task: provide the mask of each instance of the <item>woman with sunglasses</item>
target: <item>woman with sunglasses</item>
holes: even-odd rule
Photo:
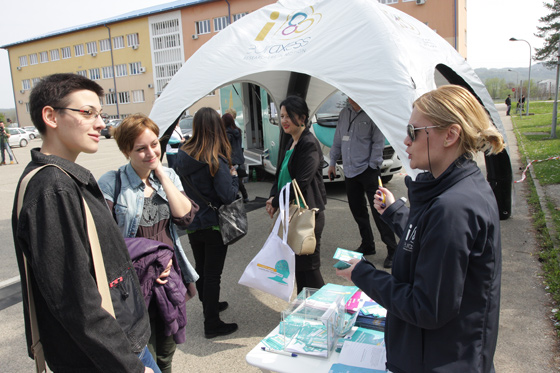
[[[472,94],[462,87],[448,85],[427,93],[415,101],[405,141],[411,167],[427,171],[418,175],[415,180],[405,177],[411,209],[406,207],[404,199],[396,200],[388,189],[379,187],[374,204],[382,217],[401,238],[395,255],[391,274],[376,269],[370,262],[353,260],[350,269],[337,270],[337,274],[352,281],[374,300],[387,309],[385,340],[387,352],[387,369],[393,372],[494,372],[493,359],[497,341],[501,274],[501,246],[498,208],[493,192],[473,159],[479,150],[495,155],[504,149],[503,138],[490,121],[487,113]]]

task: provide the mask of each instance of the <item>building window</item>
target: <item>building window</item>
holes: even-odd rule
[[[109,93],[105,94],[105,105],[116,105],[116,94],[114,93]]]
[[[79,70],[81,71],[77,71],[76,74],[79,75],[84,76],[82,77],[87,77],[87,71],[85,70]]]
[[[135,46],[139,45],[139,40],[138,33],[134,33],[132,34],[128,34],[127,37],[127,43],[129,47]]]
[[[119,92],[118,95],[119,104],[126,104],[130,103],[130,95],[128,91],[124,91],[126,92]]]
[[[156,37],[153,38],[153,48],[154,50],[158,50],[177,47],[180,47],[180,36],[177,34],[173,35],[167,35]]]
[[[71,58],[71,51],[70,47],[63,47],[62,49],[61,47],[62,54],[62,58],[65,59]]]
[[[32,83],[34,88],[38,83],[39,83],[41,79],[39,78],[32,78]]]
[[[31,84],[29,79],[24,79],[26,80],[22,80],[22,89],[25,90],[30,90],[31,88]]]
[[[127,68],[126,64],[120,64],[115,66],[116,72],[116,76],[119,77],[126,76],[127,74]]]
[[[225,28],[229,25],[229,21],[228,16],[221,16],[223,17],[214,18],[214,31],[216,32],[220,31]]]
[[[208,97],[212,97],[216,95],[216,91],[214,91],[210,92],[207,96]]]
[[[79,45],[74,45],[75,58],[76,57],[85,55],[84,54],[84,48],[83,44],[77,44]]]
[[[245,13],[234,14],[233,16],[233,20],[234,22],[238,20],[247,15],[248,15],[248,12],[243,12]]]
[[[30,111],[29,107],[30,109],[29,102],[27,102],[25,103],[26,107],[26,112],[29,113]]]
[[[38,57],[36,53],[32,54],[29,55],[30,64],[33,65],[38,64]]]
[[[113,78],[113,70],[111,66],[107,66],[102,68],[102,75],[103,79],[106,79]]]
[[[41,52],[40,51],[39,58],[41,63],[45,63],[48,62],[48,53],[45,51]]]
[[[380,2],[378,3],[385,4],[394,4],[398,3],[398,0],[377,0]]]
[[[181,15],[179,12],[165,14],[165,19],[163,17],[154,18],[150,25],[150,29],[151,45],[153,46],[152,55],[152,59],[155,78],[154,84],[156,94],[161,94],[166,84],[170,81],[173,76],[181,67],[184,60],[184,56],[182,44],[182,38]],[[208,19],[206,33],[210,33],[210,22]]]
[[[93,41],[94,42],[88,42],[86,45],[87,54],[92,54],[97,53],[97,42]]]
[[[113,45],[114,49],[121,49],[125,47],[124,42],[124,36],[118,36],[113,38]]]
[[[60,59],[60,54],[58,49],[54,49],[50,51],[51,61],[56,61]]]
[[[141,62],[135,62],[129,64],[130,71],[130,75],[136,75],[141,74],[140,70],[141,66]]]
[[[133,92],[132,90],[132,95],[133,103],[145,102],[144,90],[134,90]]]
[[[89,78],[92,80],[99,80],[100,78],[100,72],[99,68],[92,68],[94,69],[89,69]]]
[[[28,66],[28,61],[27,56],[20,56],[19,59],[19,66]]]
[[[202,20],[204,21],[199,21],[195,22],[196,29],[196,33],[197,35],[210,33],[211,32],[210,25],[210,20]]]
[[[110,40],[108,39],[104,39],[99,41],[99,48],[100,52],[110,51],[111,47],[110,44]]]

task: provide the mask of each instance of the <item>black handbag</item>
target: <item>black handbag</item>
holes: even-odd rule
[[[192,186],[188,179],[181,175],[182,180],[197,194],[199,198],[217,213],[219,223],[220,231],[224,245],[229,245],[233,244],[245,236],[248,231],[248,220],[243,201],[241,197],[227,205],[223,205],[217,208],[199,193],[197,189]]]

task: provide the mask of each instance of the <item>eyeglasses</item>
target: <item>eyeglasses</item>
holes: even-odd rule
[[[414,142],[415,140],[415,131],[431,128],[436,128],[439,126],[431,126],[421,127],[415,128],[412,124],[408,124],[407,127],[407,134],[410,139]]]
[[[58,110],[69,110],[80,113],[83,117],[86,122],[90,123],[94,121],[99,117],[104,121],[108,119],[108,114],[100,112],[90,109],[77,109],[71,108],[57,107],[53,107],[53,109]]]

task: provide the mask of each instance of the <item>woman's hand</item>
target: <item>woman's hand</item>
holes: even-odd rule
[[[230,167],[230,172],[231,176],[238,176],[238,174],[236,168],[233,166]]]
[[[170,274],[171,269],[172,265],[172,260],[171,258],[166,268],[160,275],[156,281],[159,284],[163,285],[167,283],[168,282],[167,278]]]
[[[274,197],[271,197],[267,200],[266,205],[266,211],[272,219],[274,215],[274,214],[277,210],[278,209],[272,206],[272,201]]]
[[[392,204],[396,201],[392,193],[387,189],[383,187],[379,187],[374,197],[374,206],[380,215]]]
[[[336,275],[345,278],[349,281],[352,282],[351,278],[352,272],[354,269],[356,265],[361,260],[357,259],[351,259],[347,262],[351,264],[349,268],[343,269],[336,269]]]

